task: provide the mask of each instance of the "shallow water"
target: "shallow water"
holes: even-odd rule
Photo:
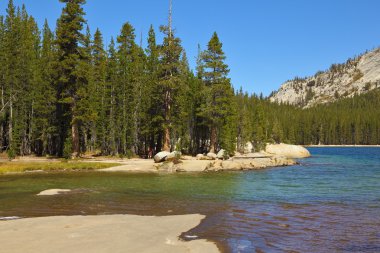
[[[0,217],[14,216],[27,217],[78,214],[82,215],[127,213],[149,215],[165,215],[195,213],[206,214],[207,218],[196,228],[183,234],[183,238],[205,238],[215,241],[227,252],[380,252],[380,148],[309,148],[314,157],[300,161],[302,166],[275,168],[261,171],[163,175],[149,174],[97,173],[63,173],[0,176]],[[76,189],[72,193],[55,196],[35,196],[38,192],[51,188]]]

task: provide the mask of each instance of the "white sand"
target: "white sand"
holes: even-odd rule
[[[189,230],[198,225],[204,216],[196,214],[192,215],[170,216],[160,217],[125,215],[91,216],[64,216],[52,217],[32,218],[0,222],[0,251],[10,253],[49,253],[53,252],[68,253],[94,253],[107,252],[116,253],[120,252],[143,253],[179,253],[183,252],[198,253],[204,252],[211,253],[219,251],[214,243],[203,240],[198,240],[186,242],[178,240],[181,233]]]

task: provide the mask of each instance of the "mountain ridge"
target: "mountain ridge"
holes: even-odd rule
[[[280,88],[269,96],[271,102],[290,104],[301,107],[308,108],[320,104],[330,103],[338,100],[342,98],[346,98],[365,93],[376,88],[380,87],[380,48],[366,52],[356,57],[348,59],[345,63],[337,64],[332,64],[328,70],[324,71],[319,71],[313,76],[303,78],[297,77],[282,84]]]

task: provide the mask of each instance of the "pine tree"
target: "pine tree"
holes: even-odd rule
[[[100,148],[103,153],[107,146],[106,142],[107,136],[107,120],[108,122],[107,113],[107,87],[106,82],[107,54],[104,49],[103,36],[99,29],[97,29],[94,35],[94,38],[92,46],[92,66],[91,91],[93,91],[91,98],[92,99],[91,103],[93,107],[94,112],[97,112],[97,116],[94,123],[92,127],[92,138],[93,146]]]
[[[80,83],[77,68],[79,66],[81,59],[81,55],[77,53],[80,51],[80,44],[83,40],[83,35],[81,32],[85,23],[84,14],[85,16],[82,6],[87,1],[83,0],[59,0],[66,4],[57,23],[57,31],[56,42],[58,46],[58,61],[57,68],[59,80],[58,85],[58,102],[57,115],[59,119],[60,133],[59,155],[63,155],[63,144],[65,143],[72,146],[72,152],[73,156],[79,156],[80,152],[80,140],[79,131],[80,117],[77,106],[79,97],[77,93]]]
[[[141,46],[137,46],[134,51],[133,58],[133,75],[135,76],[134,80],[135,92],[136,96],[135,107],[133,116],[134,126],[133,147],[133,151],[136,155],[143,152],[145,149],[145,143],[144,145],[145,140],[143,137],[143,126],[144,122],[143,122],[145,114],[145,106],[143,97],[146,96],[145,91],[145,85],[147,81],[146,70],[146,66],[147,58],[145,54],[144,50]]]
[[[117,138],[118,134],[116,129],[118,129],[117,112],[116,113],[117,105],[117,90],[116,90],[118,83],[118,67],[117,54],[114,40],[112,37],[110,44],[108,48],[108,53],[106,69],[106,78],[105,99],[104,108],[106,116],[106,132],[107,132],[106,143],[102,149],[102,153],[106,155],[118,155]]]
[[[147,141],[146,153],[155,153],[161,150],[162,142],[162,131],[161,127],[164,121],[163,116],[161,112],[162,105],[162,101],[159,91],[158,93],[159,83],[158,77],[159,73],[159,64],[160,66],[159,58],[160,54],[159,47],[156,42],[156,37],[155,32],[153,26],[151,26],[148,35],[148,46],[146,50],[147,57],[146,70],[147,76],[144,94],[143,98],[144,100],[143,104],[147,105],[146,106],[146,119],[144,128],[146,135],[146,143]]]
[[[190,127],[190,137],[191,141],[190,146],[191,154],[205,153],[206,151],[207,140],[209,136],[209,131],[206,117],[202,112],[202,107],[206,104],[206,100],[207,96],[205,96],[206,92],[205,90],[206,88],[205,84],[202,79],[203,73],[202,53],[199,44],[198,47],[198,54],[196,64],[196,75],[194,75],[190,83],[190,89],[189,94],[187,99],[191,100],[189,108],[191,116]]]
[[[92,41],[90,29],[87,25],[86,30],[86,34],[82,37],[81,46],[79,49],[80,60],[76,69],[77,77],[77,85],[76,98],[77,96],[76,109],[77,115],[76,120],[78,124],[81,138],[80,148],[80,152],[93,151],[95,150],[97,141],[96,122],[98,118],[98,108],[99,96],[95,81],[94,80],[94,73],[92,59]]]
[[[252,116],[250,112],[250,106],[248,102],[248,94],[244,94],[243,91],[242,86],[239,91],[236,95],[236,102],[237,106],[239,109],[237,115],[237,120],[240,124],[237,124],[237,150],[240,152],[244,152],[245,147],[247,142],[253,141],[252,140],[252,134],[253,130],[252,129],[251,118]]]
[[[15,103],[18,88],[17,71],[18,62],[20,59],[19,49],[20,37],[20,13],[16,14],[16,9],[13,3],[13,0],[10,0],[8,4],[7,15],[5,20],[4,37],[4,50],[5,68],[4,79],[5,85],[4,90],[6,103],[3,103],[8,105],[7,109],[8,127],[7,132],[8,130],[7,142],[8,144],[7,151],[10,158],[14,157],[16,153],[17,141],[14,137],[15,136],[14,121],[15,120],[14,113],[14,101]]]
[[[190,98],[189,100],[191,89],[191,83],[193,78],[193,74],[191,73],[187,57],[185,50],[183,49],[180,61],[179,73],[181,86],[177,93],[176,105],[173,109],[172,114],[172,125],[173,123],[172,137],[175,141],[175,145],[173,149],[180,151],[189,152],[190,141],[191,121],[192,113],[190,109],[192,106],[192,102]]]
[[[210,152],[215,152],[219,147],[218,143],[219,143],[229,146],[224,148],[229,149],[230,152],[233,152],[233,126],[229,124],[233,122],[235,115],[235,108],[233,105],[234,92],[230,83],[230,79],[227,77],[229,72],[228,66],[224,62],[226,58],[222,49],[222,44],[219,40],[217,33],[215,32],[208,44],[208,49],[202,53],[203,71],[203,79],[206,85],[206,89],[207,103],[202,107],[202,112],[209,121],[210,133]]]
[[[20,32],[21,36],[20,41],[21,46],[19,50],[22,56],[18,65],[19,71],[18,79],[20,88],[19,92],[19,96],[17,96],[17,117],[16,122],[17,128],[17,138],[19,141],[18,153],[22,155],[29,155],[32,153],[32,149],[34,133],[35,127],[34,129],[35,110],[34,106],[36,102],[37,88],[40,84],[41,78],[41,69],[39,68],[40,52],[40,32],[36,23],[33,17],[29,16],[24,5],[23,4],[21,11],[21,23]]]
[[[120,134],[119,138],[120,142],[120,152],[125,155],[130,152],[133,147],[136,128],[135,130],[134,112],[136,107],[136,76],[134,63],[136,54],[137,46],[135,42],[135,36],[134,29],[130,23],[125,23],[121,30],[121,34],[118,36],[117,41],[119,45],[117,54],[118,60],[119,85],[117,88],[118,99],[121,109],[120,113],[118,116],[120,127]]]
[[[43,29],[43,37],[39,63],[40,73],[37,84],[35,85],[34,104],[34,135],[35,145],[34,149],[35,153],[39,155],[54,154],[55,150],[54,145],[57,130],[55,122],[55,113],[56,97],[54,87],[55,80],[53,64],[56,56],[53,41],[54,43],[54,35],[50,28],[46,19]]]
[[[4,17],[0,15],[0,76],[1,98],[0,119],[0,151],[4,151],[5,141],[5,136],[6,122],[6,112],[5,91],[6,87],[5,78],[6,71],[5,44],[5,28]]]
[[[172,124],[172,113],[174,108],[177,104],[177,95],[181,85],[180,70],[180,61],[182,50],[180,38],[175,37],[170,23],[169,26],[161,26],[161,30],[165,35],[165,36],[160,52],[160,62],[159,75],[158,90],[163,104],[162,113],[164,121],[162,126],[163,130],[163,145],[162,150],[166,151],[170,151],[172,146],[171,143],[172,134],[171,136]]]

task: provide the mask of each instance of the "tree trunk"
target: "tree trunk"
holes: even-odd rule
[[[93,152],[96,150],[97,136],[96,126],[94,122],[91,127],[91,141],[89,149],[92,153]]]
[[[33,132],[34,110],[34,102],[33,100],[31,107],[30,118],[29,125],[28,142],[28,154],[29,156],[32,152],[32,148]]]
[[[171,149],[170,144],[170,131],[168,127],[167,126],[164,130],[164,140],[163,149],[161,150],[165,151],[170,152]]]
[[[4,143],[5,145],[4,136],[4,129],[3,122],[0,122],[0,151],[3,151]],[[1,96],[1,111],[2,109],[1,116],[5,115],[4,114],[3,110],[4,111],[5,110],[4,105],[4,88],[2,85]]]
[[[162,131],[160,131],[158,135],[156,148],[155,150],[155,154],[161,151],[162,149],[162,141],[163,137],[162,135]]]
[[[115,126],[114,121],[114,87],[112,84],[111,91],[111,101],[109,119],[109,127],[110,131],[109,142],[109,152],[111,155],[115,155],[117,154],[116,147],[115,131],[114,130]]]
[[[88,151],[93,151],[91,150],[91,146],[92,144],[91,140],[90,138],[90,143],[89,145],[88,138],[88,129],[84,128],[82,132],[83,137],[82,142],[83,140],[83,143],[81,151],[84,153]]]
[[[104,149],[105,151],[107,146],[106,141],[106,128],[105,117],[102,117],[102,126],[101,128],[102,140],[100,148],[101,148],[101,153],[104,153]],[[105,107],[105,103],[104,102],[106,94],[105,92],[105,88],[106,84],[104,82],[103,84],[102,94],[101,103],[101,111],[104,112],[106,111]],[[105,112],[104,115],[106,115]]]
[[[74,119],[74,122],[72,124],[72,141],[73,157],[78,157],[80,154],[80,144],[79,133],[78,124]]]
[[[9,128],[9,142],[8,146],[9,148],[13,148],[12,145],[13,145],[12,141],[13,143],[13,97],[12,97],[13,95],[11,91],[10,96],[10,111]]]
[[[164,138],[163,149],[161,150],[165,151],[170,152],[171,147],[170,146],[170,114],[171,106],[170,108],[171,95],[170,91],[166,91],[165,96],[165,123],[166,125],[164,129]]]
[[[127,123],[127,101],[126,93],[127,87],[124,87],[123,96],[123,107],[122,130],[121,145],[122,149],[121,152],[124,156],[126,154],[127,148]]]
[[[41,141],[42,141],[42,153],[40,153],[44,156],[46,156],[48,152],[48,144],[47,133],[46,135],[45,130],[43,130]]]
[[[216,143],[217,135],[216,128],[217,127],[213,126],[211,128],[210,144],[210,148],[209,152],[211,153],[215,153],[216,149]]]

